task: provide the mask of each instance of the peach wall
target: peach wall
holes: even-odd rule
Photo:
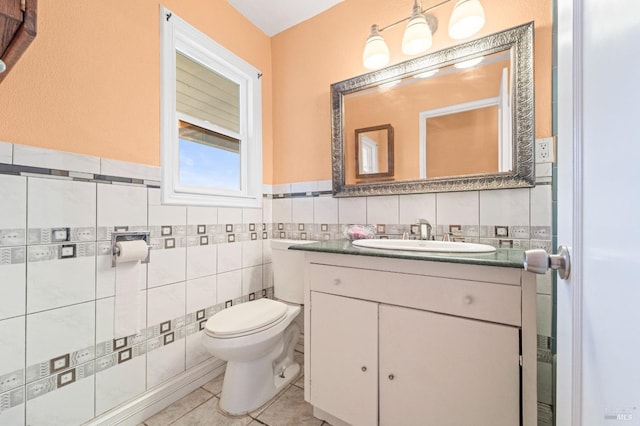
[[[39,2],[37,37],[12,71],[0,85],[0,140],[15,143],[154,165],[159,165],[159,2],[151,0],[57,0]],[[262,71],[264,168],[265,181],[270,181],[272,174],[272,95],[271,40],[242,16],[225,0],[164,0],[162,4],[222,45]]]
[[[428,139],[426,151],[427,165],[427,178],[433,178],[477,174],[498,173],[498,106],[492,106],[428,119],[426,124]]]
[[[272,50],[274,101],[273,106],[274,140],[274,184],[314,180],[331,179],[330,132],[330,84],[367,72],[361,61],[362,50],[371,24],[387,25],[409,15],[412,4],[411,0],[348,0],[309,20],[273,37]],[[476,37],[484,36],[531,21],[535,21],[535,55],[536,137],[551,136],[551,89],[552,9],[550,0],[520,0],[516,1],[482,0],[486,16],[486,25]],[[430,52],[455,44],[447,35],[447,23],[455,2],[452,1],[432,11],[439,21],[439,28],[434,35],[434,42]],[[402,55],[400,46],[404,26],[400,25],[383,32],[391,53],[391,65],[411,58]],[[423,0],[423,8],[439,2]]]

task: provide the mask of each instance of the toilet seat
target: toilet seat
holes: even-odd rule
[[[212,337],[221,338],[230,338],[255,333],[271,327],[285,318],[287,310],[287,305],[281,302],[265,298],[254,301],[234,306],[217,313],[208,320],[205,326],[205,334]]]

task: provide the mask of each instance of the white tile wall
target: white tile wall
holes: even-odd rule
[[[261,208],[242,208],[242,223],[248,224],[251,223],[257,224],[258,223],[262,223],[262,219],[263,215]]]
[[[367,224],[395,224],[399,223],[399,197],[394,195],[389,196],[366,197],[367,207]]]
[[[249,294],[253,293],[258,292],[263,288],[263,269],[262,265],[260,265],[242,269],[242,294]]]
[[[12,164],[13,156],[13,144],[12,144],[8,142],[0,142],[0,163],[8,164]]]
[[[480,201],[480,225],[529,226],[530,221],[529,218],[529,188],[522,189],[512,189],[485,191],[479,191]]]
[[[96,416],[101,414],[113,408],[142,393],[146,390],[146,355],[142,355],[134,358],[126,362],[99,372],[95,376],[95,412]]]
[[[330,196],[321,196],[313,198],[314,204],[314,222],[318,224],[334,224],[339,223],[338,218],[338,199],[334,198]]]
[[[147,287],[150,288],[183,281],[186,279],[186,248],[182,247],[177,247],[172,249],[151,250],[150,255],[150,263],[147,265],[148,277]]]
[[[292,198],[278,198],[272,200],[272,206],[273,210],[272,214],[273,222],[276,223],[288,223],[293,222],[292,217]]]
[[[0,321],[0,377],[16,372],[24,369],[25,349],[25,322],[23,317],[18,317]],[[24,372],[20,371],[14,375],[0,380],[0,393],[13,389],[24,383]]]
[[[96,262],[94,256],[79,256],[75,258],[40,261],[31,261],[31,259],[46,258],[52,250],[56,256],[60,249],[60,245],[47,246],[43,245],[29,246],[28,255],[30,260],[27,265],[27,312],[31,313],[89,301],[95,299]],[[95,243],[83,243],[88,249],[92,246],[95,253]],[[70,275],[69,271],[74,271]]]
[[[242,209],[238,208],[226,208],[222,207],[218,209],[218,224],[226,225],[227,224],[237,224],[242,223]]]
[[[93,173],[152,181],[159,178],[156,168],[111,160],[101,160],[99,170],[94,158],[27,148],[18,150],[17,163],[34,162],[26,165],[67,170],[70,176],[17,176],[0,174],[0,198],[5,202],[0,212],[0,392],[20,392],[23,399],[11,399],[9,406],[2,400],[0,424],[81,424],[139,395],[155,385],[210,357],[201,344],[201,332],[194,332],[194,323],[185,324],[185,315],[218,304],[218,289],[221,301],[236,300],[243,294],[243,286],[253,291],[265,287],[264,281],[270,284],[270,266],[263,266],[265,256],[270,256],[270,248],[262,238],[262,222],[271,229],[272,200],[264,199],[266,209],[250,209],[162,206],[159,189],[115,182],[111,184],[80,181],[72,178],[93,179]],[[114,226],[151,230],[154,247],[149,265],[142,265],[140,317],[141,327],[150,326],[149,333],[158,333],[158,323],[173,320],[175,341],[168,343],[142,333],[128,341],[128,348],[142,346],[149,351],[118,364],[118,349],[113,353],[114,323],[114,294],[117,269],[111,267],[109,235]],[[51,242],[51,228],[72,228],[71,242]],[[194,225],[207,225],[208,245],[194,245]],[[51,372],[50,361],[70,355],[71,365],[61,372]],[[13,144],[0,143],[0,163],[13,161]],[[76,245],[76,258],[59,259],[61,244]],[[227,243],[224,230],[218,224],[233,224],[237,242]],[[258,241],[245,241],[248,222],[257,224]],[[72,378],[72,370],[77,373],[76,381],[56,386],[57,376]],[[173,236],[159,236],[159,226],[172,226]],[[165,238],[176,238],[176,249],[164,248]],[[226,273],[219,275],[217,266],[219,257]],[[219,256],[220,247],[227,249]]]
[[[147,188],[114,184],[97,184],[97,226],[102,227],[127,226],[132,227],[147,226]]]
[[[367,224],[367,199],[363,197],[354,197],[352,198],[339,198],[338,201],[339,223],[344,225],[349,224]]]
[[[218,215],[218,208],[212,207],[203,207],[189,206],[187,209],[187,225],[210,225],[218,223],[217,219]]]
[[[187,264],[186,279],[192,279],[212,275],[217,272],[217,245],[207,244],[208,245],[192,246],[187,247],[186,252],[186,264]]]
[[[236,299],[242,295],[242,270],[229,271],[231,272],[219,273],[217,276],[217,299],[218,303],[223,303],[229,300]]]
[[[65,354],[90,347],[95,344],[95,301],[79,304],[32,314],[27,316],[26,336],[27,350],[26,365],[29,366],[55,358]],[[78,359],[79,363],[89,362],[94,357],[90,354]]]
[[[549,201],[552,200],[552,185],[539,185],[531,189],[530,195],[531,211],[531,226],[545,226],[552,227],[552,203]]]
[[[435,230],[436,224],[436,194],[411,194],[413,195],[399,196],[399,223],[408,224],[415,224],[418,219],[424,219],[430,222]]]
[[[444,227],[448,233],[448,225],[462,225],[479,226],[479,193],[476,191],[470,191],[468,192],[442,193],[436,194],[437,210],[437,218],[436,220],[438,227]]]
[[[139,179],[143,180],[160,181],[161,178],[160,173],[160,167],[156,166],[150,166],[118,160],[102,158],[100,162],[100,174],[110,176],[115,176]]]
[[[296,223],[314,223],[314,198],[308,197],[298,197],[292,199],[292,217],[291,222]]]
[[[291,183],[291,193],[311,193],[318,190],[318,181],[308,181],[304,182]]]
[[[15,245],[25,245],[25,240],[26,219],[27,201],[27,193],[26,178],[18,176],[4,175],[0,175],[0,200],[2,200],[2,208],[0,208],[0,246]],[[3,233],[2,230],[9,230],[14,228],[21,231],[18,233]]]
[[[263,264],[263,242],[258,240],[253,241],[246,241],[241,243],[242,249],[242,267],[244,268],[252,266],[257,266]]]
[[[217,248],[217,269],[218,273],[226,272],[240,269],[242,266],[242,244],[238,243],[231,244],[219,244]]]
[[[26,421],[28,425],[77,425],[82,424],[94,417],[94,376],[91,376],[75,382],[58,389],[54,392],[49,392],[34,399],[27,401],[26,406]]]
[[[28,228],[51,228],[60,227],[83,228],[96,228],[96,183],[69,181],[29,177],[28,182]]]
[[[262,218],[262,222],[267,224],[270,223],[274,222],[273,217],[272,206],[273,208],[273,200],[268,198],[264,198],[263,201]]]
[[[185,367],[185,340],[176,335],[174,342],[155,349],[151,345],[147,344],[147,386],[154,386],[184,371]],[[186,296],[186,286],[184,282],[155,288],[148,290],[148,298],[147,325],[152,326],[168,320],[179,318],[185,316]],[[171,330],[177,334],[178,330]]]
[[[0,280],[0,319],[8,318],[20,315],[24,315],[25,311],[26,301],[25,297],[26,293],[26,258],[24,262],[15,264],[4,264],[0,263],[0,276],[3,276]],[[21,251],[23,259],[26,255],[26,248],[0,248],[0,257],[6,256],[10,257],[12,252]]]
[[[100,159],[96,157],[41,148],[30,146],[15,144],[13,152],[13,164],[52,169],[98,174],[100,173]]]

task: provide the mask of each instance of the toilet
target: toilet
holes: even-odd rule
[[[207,321],[203,336],[203,342],[208,351],[214,356],[227,362],[219,408],[230,415],[243,415],[260,407],[272,399],[288,384],[299,377],[301,366],[293,359],[293,353],[300,334],[300,328],[294,320],[301,312],[304,290],[304,252],[287,249],[292,245],[316,242],[305,240],[272,240],[271,242],[275,300],[264,298],[230,307],[215,314]]]

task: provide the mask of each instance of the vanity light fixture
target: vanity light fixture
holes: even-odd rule
[[[378,25],[375,24],[371,26],[371,32],[367,40],[363,54],[363,62],[365,67],[369,69],[376,69],[385,66],[389,61],[389,50],[384,40],[379,32]]]
[[[363,63],[366,69],[377,69],[386,65],[390,59],[389,50],[382,36],[381,32],[403,22],[408,21],[402,40],[402,52],[407,55],[416,55],[426,51],[432,46],[432,37],[438,26],[437,17],[424,13],[453,0],[445,0],[426,9],[422,9],[420,0],[414,0],[411,16],[381,28],[375,24],[371,26],[371,31],[365,45],[363,56]],[[455,39],[467,38],[478,32],[483,26],[485,21],[484,12],[479,0],[457,0],[449,22],[449,35]]]
[[[386,83],[381,84],[378,86],[382,89],[386,89],[397,85],[401,83],[402,80],[401,79],[397,79]]]
[[[432,70],[417,74],[413,76],[414,78],[419,79],[423,79],[428,78],[433,76],[439,72],[439,69],[434,69],[436,70]]]
[[[479,0],[457,0],[453,11],[449,21],[449,36],[454,39],[458,40],[467,38],[478,32],[485,25],[485,17],[483,8]]]
[[[455,68],[460,69],[470,68],[475,66],[479,64],[484,60],[484,56],[479,56],[481,57],[478,57],[467,60],[457,63],[453,65]]]

